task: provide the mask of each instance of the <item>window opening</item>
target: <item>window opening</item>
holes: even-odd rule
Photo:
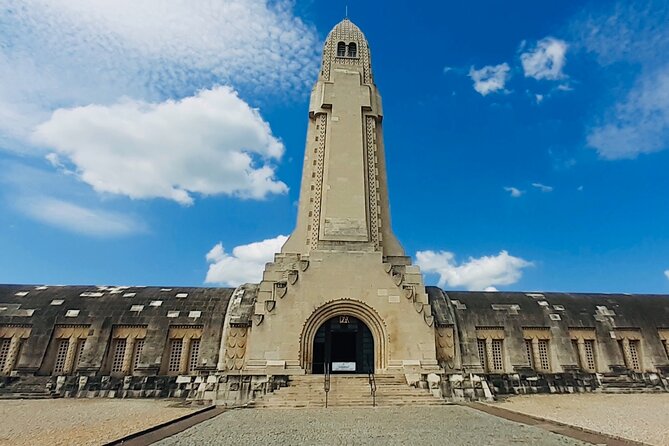
[[[126,339],[116,339],[114,342],[115,346],[113,356],[113,360],[111,368],[111,373],[117,373],[122,371],[126,347]]]
[[[190,350],[189,366],[188,371],[191,372],[195,370],[199,357],[200,343],[200,339],[191,339]]]
[[[477,342],[479,358],[480,358],[480,363],[483,370],[486,371],[487,367],[486,366],[486,357],[485,344],[485,340],[483,339],[478,339]]]
[[[54,368],[54,374],[60,374],[64,372],[64,368],[68,350],[69,346],[69,339],[58,339],[56,358]]]
[[[142,351],[143,351],[145,339],[137,339],[135,345],[135,349],[133,361],[133,371],[138,367]]]
[[[549,340],[539,340],[538,344],[539,352],[540,363],[541,369],[546,371],[550,370],[550,364],[548,350],[549,345],[548,344]]]
[[[596,366],[594,348],[595,340],[585,340],[584,342],[586,359],[587,361],[587,369],[592,371],[596,371]]]
[[[172,339],[170,342],[170,353],[168,365],[168,372],[180,372],[180,363],[182,348],[183,344],[182,339]]]
[[[4,368],[8,358],[10,346],[11,339],[9,338],[2,338],[0,341],[0,370],[1,372]]]
[[[347,56],[353,58],[357,57],[357,48],[356,44],[352,42],[348,46],[348,52]]]
[[[502,345],[503,341],[499,339],[492,340],[492,344],[493,370],[499,372],[503,371],[503,366]]]
[[[337,46],[337,57],[345,57],[346,55],[346,44],[343,42],[339,42]]]

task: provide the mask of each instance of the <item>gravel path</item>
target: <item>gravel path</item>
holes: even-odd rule
[[[242,446],[247,445],[385,445],[405,445],[409,444],[432,445],[452,444],[477,446],[484,445],[503,445],[580,446],[584,443],[532,427],[507,421],[472,409],[458,406],[434,406],[426,407],[304,409],[284,410],[256,409],[232,410],[156,444],[161,446],[176,445],[199,445],[214,444]]]
[[[669,446],[669,394],[587,394],[555,395],[537,395],[513,397],[505,402],[496,404],[503,408],[565,423],[612,435],[659,446]]]
[[[149,427],[185,415],[193,409],[168,407],[176,402],[167,400],[93,399],[56,399],[54,400],[0,400],[0,445],[26,446],[39,445],[99,445]]]

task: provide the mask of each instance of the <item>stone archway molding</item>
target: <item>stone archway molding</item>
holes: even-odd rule
[[[324,304],[315,310],[304,323],[300,340],[300,353],[301,366],[310,374],[313,358],[313,347],[316,334],[321,325],[333,317],[347,315],[355,317],[364,323],[371,331],[374,342],[374,362],[376,371],[386,370],[387,364],[388,336],[385,324],[377,312],[370,306],[362,301],[351,299],[338,299]]]

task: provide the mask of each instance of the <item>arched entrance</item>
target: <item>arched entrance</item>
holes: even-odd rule
[[[317,330],[313,343],[313,356],[312,373],[323,373],[326,364],[333,373],[365,373],[374,372],[374,341],[371,331],[364,322],[351,315],[344,314],[327,319]]]
[[[372,370],[377,373],[386,369],[387,365],[388,336],[385,324],[377,312],[366,303],[358,300],[344,298],[326,303],[314,310],[304,324],[300,339],[300,363],[307,373],[315,373],[320,369],[314,368],[314,351],[316,334],[327,321],[340,316],[347,316],[355,318],[370,331],[373,340],[372,357]]]

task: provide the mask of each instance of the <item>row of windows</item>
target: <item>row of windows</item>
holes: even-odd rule
[[[501,373],[505,371],[502,339],[487,340],[478,338],[477,343],[480,364],[483,370],[490,373]],[[533,340],[527,338],[524,342],[527,365],[534,370],[547,372],[551,370],[550,340],[545,339]],[[583,356],[579,350],[578,341],[572,340],[575,355],[578,359],[578,364],[581,369],[592,372],[597,372],[597,357],[595,340],[583,340]],[[636,371],[642,371],[642,366],[639,340],[627,340],[627,353],[624,341],[618,341],[619,348],[627,368]],[[663,340],[664,349],[669,358],[669,341]]]
[[[356,43],[352,42],[347,45],[345,42],[339,42],[337,46],[337,57],[349,57],[353,58],[357,57],[357,47]]]

